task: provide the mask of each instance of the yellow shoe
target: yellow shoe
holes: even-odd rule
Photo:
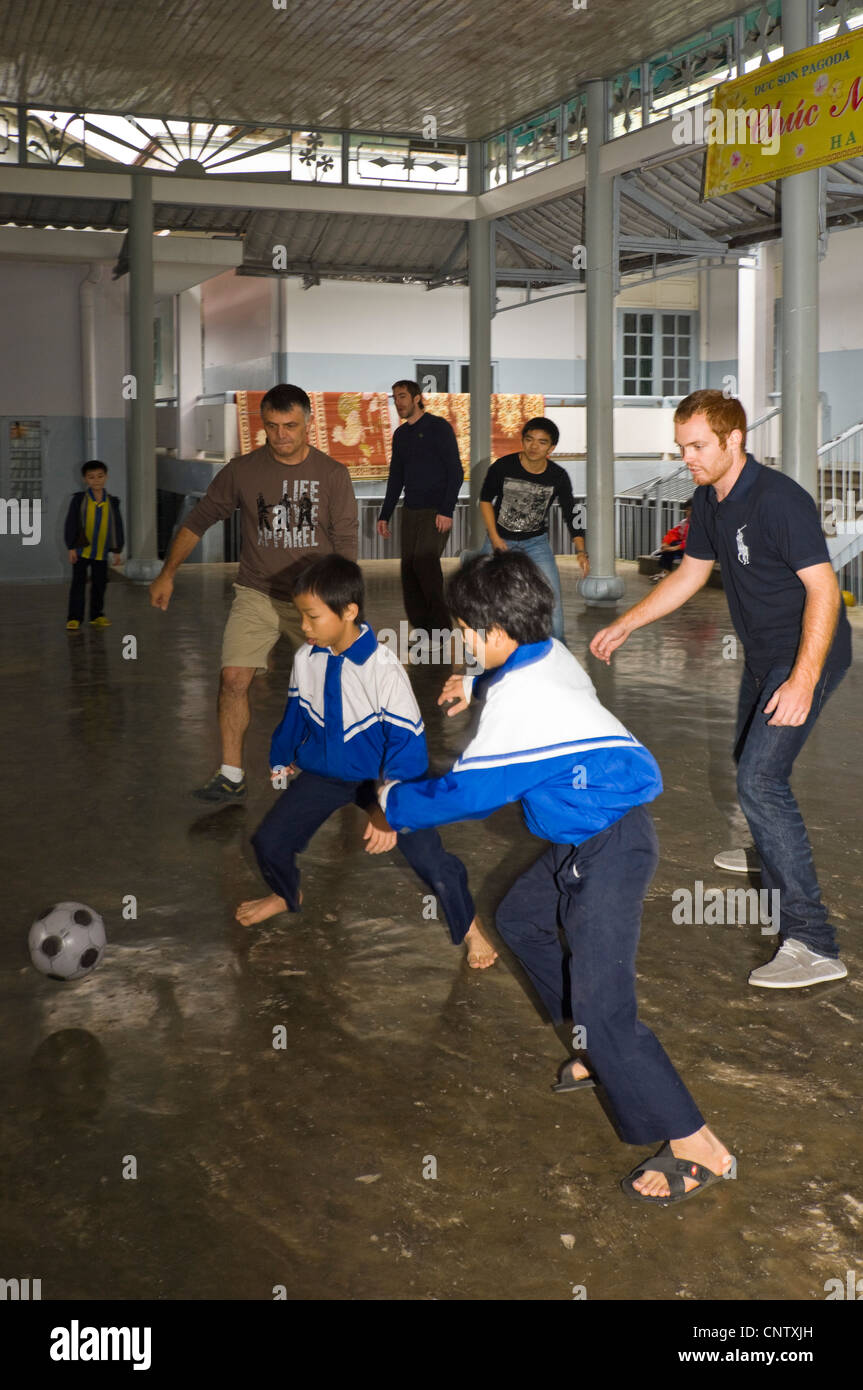
[[[90,621],[91,626],[99,628],[105,628],[112,625],[106,616],[100,616]]]
[[[69,619],[66,625],[67,630],[72,631],[78,630],[80,627],[80,620]]]

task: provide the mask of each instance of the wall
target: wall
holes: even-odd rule
[[[703,388],[723,389],[725,376],[737,376],[737,266],[713,268],[699,273],[701,355]]]
[[[860,310],[863,293],[863,230],[850,229],[830,234],[827,254],[820,266],[819,305],[819,389],[826,393],[830,410],[831,433],[837,434],[863,419],[863,315]]]
[[[0,457],[3,462],[0,495],[8,497],[8,440],[10,419],[39,418],[42,422],[41,542],[24,547],[19,536],[0,535],[0,579],[38,580],[66,578],[69,568],[62,532],[71,493],[79,489],[85,443],[82,392],[79,287],[89,267],[21,261],[0,262],[0,295],[6,323],[16,329],[0,336]],[[108,490],[126,500],[125,404],[122,397],[122,364],[126,358],[125,286],[111,281],[109,270],[103,268],[101,281],[95,288],[97,335],[97,455],[109,465]]]
[[[201,287],[203,335],[203,390],[205,394],[242,389],[266,389],[274,383],[274,360],[275,336],[273,282],[267,278],[234,275],[232,270],[208,280]]]
[[[418,286],[327,281],[305,291],[299,278],[287,282],[287,352],[273,356],[276,346],[275,301],[269,281],[227,273],[203,285],[205,392],[222,392],[239,388],[262,389],[277,377],[299,383],[309,390],[388,389],[394,379],[413,373],[415,361],[446,361],[452,366],[451,384],[469,353],[469,295],[465,287],[445,287],[429,292]],[[496,389],[506,392],[537,392],[552,396],[585,393],[585,297],[580,292],[541,297],[525,304],[523,291],[500,289],[492,333],[492,356],[496,366]],[[708,373],[719,380],[736,354],[736,286],[734,269],[715,273],[722,278],[714,298],[716,320],[704,350]],[[698,279],[690,274],[623,290],[617,307],[699,309]]]

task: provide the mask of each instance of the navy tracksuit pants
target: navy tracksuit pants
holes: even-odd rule
[[[290,910],[298,911],[300,877],[295,856],[304,849],[315,832],[334,811],[345,805],[356,804],[364,809],[377,804],[373,782],[350,782],[302,771],[287,787],[257,829],[251,840],[263,878],[273,892],[284,898]],[[431,828],[398,835],[397,844],[407,862],[437,898],[448,924],[452,940],[456,945],[463,940],[475,914],[474,904],[469,891],[466,869],[459,859],[445,850],[437,832]]]
[[[520,960],[555,1024],[564,1020],[570,996],[573,1025],[585,1029],[584,1050],[592,1072],[609,1097],[624,1142],[644,1144],[685,1137],[706,1123],[657,1038],[637,1016],[635,965],[644,896],[658,864],[658,841],[650,813],[641,805],[578,846],[553,844],[514,885],[502,902],[495,917],[498,930]],[[571,955],[566,961],[558,928],[563,930]]]
[[[85,598],[88,566],[91,570],[92,580],[90,598],[90,621],[103,616],[105,594],[108,576],[108,559],[100,560],[79,557],[72,567],[72,579],[70,587],[67,618],[83,621],[85,610]]]

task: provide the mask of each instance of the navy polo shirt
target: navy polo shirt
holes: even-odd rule
[[[725,500],[718,501],[713,485],[702,485],[695,489],[685,553],[701,561],[718,559],[733,625],[743,645],[747,664],[758,679],[777,664],[794,664],[799,647],[806,590],[796,571],[830,560],[815,502],[806,490],[787,475],[764,466],[747,453],[744,468]],[[832,668],[843,669],[851,663],[850,627],[843,602],[828,662]]]

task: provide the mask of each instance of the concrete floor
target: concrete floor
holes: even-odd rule
[[[639,967],[641,1014],[659,1035],[710,1122],[739,1158],[740,1178],[674,1209],[640,1209],[622,1196],[617,1181],[645,1151],[620,1144],[594,1093],[555,1097],[549,1089],[567,1047],[537,1012],[510,957],[483,973],[469,971],[441,924],[423,920],[422,887],[398,859],[364,856],[359,811],[333,816],[304,856],[304,913],[243,930],[232,912],[259,884],[247,839],[273,798],[266,776],[268,738],[283,709],[290,661],[280,649],[274,671],[254,683],[247,805],[208,813],[187,796],[218,764],[214,703],[221,636],[234,571],[222,566],[187,567],[167,615],[148,608],[146,590],[118,581],[108,589],[109,630],[66,634],[61,586],[7,586],[2,651],[6,804],[2,867],[7,894],[0,954],[0,997],[5,1025],[0,1046],[0,1227],[5,1277],[41,1278],[43,1299],[270,1299],[279,1284],[291,1299],[571,1299],[578,1284],[590,1299],[823,1300],[825,1280],[863,1272],[860,1026],[863,1011],[861,771],[863,673],[853,667],[800,757],[795,781],[850,978],[836,984],[787,993],[751,989],[746,974],[774,951],[757,926],[675,926],[671,916],[674,888],[745,886],[712,868],[713,853],[736,842],[730,745],[740,662],[722,657],[730,622],[722,592],[705,591],[685,609],[631,639],[607,670],[585,654],[592,633],[608,619],[577,600],[572,565],[564,561],[568,640],[612,710],[659,758],[667,790],[653,806],[663,855],[646,907]],[[111,949],[84,982],[62,985],[39,976],[26,958],[26,930],[46,903],[80,899],[104,914]],[[485,921],[514,877],[542,851],[512,807],[483,822],[449,827],[443,837],[464,858]],[[447,722],[434,706],[441,669],[413,669],[435,769],[446,768],[467,739],[468,715]],[[396,626],[403,615],[395,564],[368,563],[368,615],[376,627]],[[624,566],[629,604],[647,590],[632,564]],[[122,899],[137,897],[138,920],[123,919]],[[122,657],[125,636],[137,637],[137,660]],[[271,1046],[277,1025],[287,1027],[287,1050]]]

